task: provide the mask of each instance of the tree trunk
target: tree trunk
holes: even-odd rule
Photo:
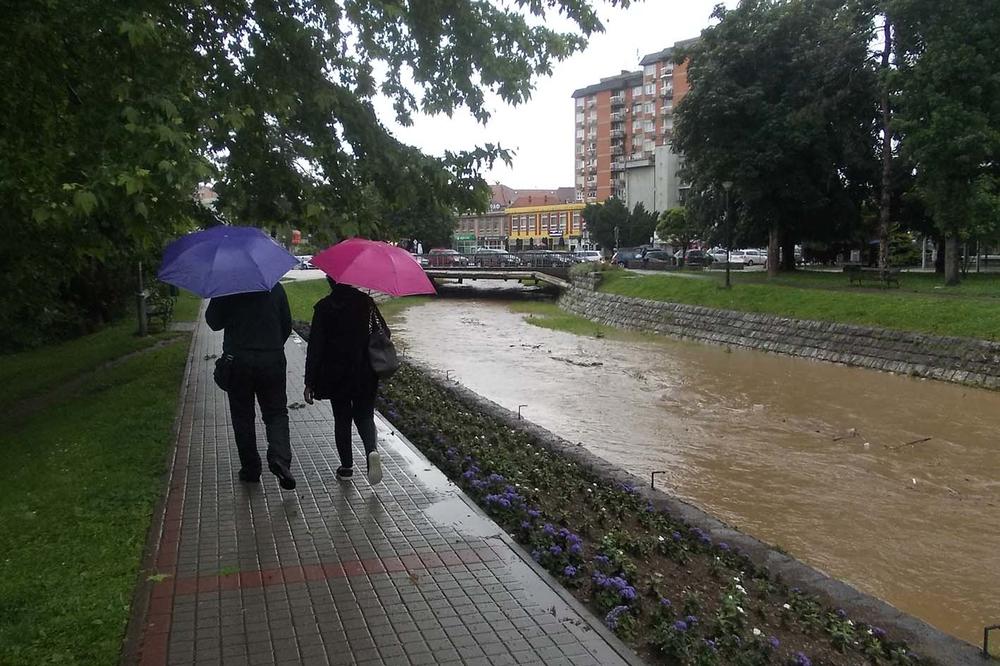
[[[945,244],[945,264],[944,269],[946,286],[955,286],[960,284],[960,249],[958,236],[951,234],[946,237]]]
[[[945,243],[943,237],[940,237],[935,239],[936,252],[934,262],[935,273],[939,274],[943,274],[945,270]]]
[[[780,258],[780,233],[776,225],[770,228],[769,235],[767,265],[768,277],[775,277],[778,273]]]
[[[781,248],[781,264],[780,269],[783,271],[794,271],[796,267],[795,262],[795,256],[794,252],[795,244],[794,238],[790,234],[786,234],[782,239]]]
[[[879,248],[878,265],[881,270],[887,269],[889,265],[889,247],[891,188],[892,149],[891,140],[891,117],[889,79],[888,74],[892,44],[892,26],[887,13],[882,16],[884,20],[883,31],[884,44],[881,65],[882,75],[881,98],[880,102],[882,119],[882,166],[879,235]]]

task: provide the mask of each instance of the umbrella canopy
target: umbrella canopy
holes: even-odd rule
[[[434,287],[424,271],[414,258],[403,249],[383,242],[352,238],[330,247],[313,257],[312,264],[340,283],[366,288],[397,296],[435,293]]]
[[[296,259],[258,228],[221,225],[187,235],[166,246],[158,277],[161,281],[186,289],[206,298],[242,293],[270,290],[287,271],[298,263]]]

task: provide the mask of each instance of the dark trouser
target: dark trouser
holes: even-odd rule
[[[278,463],[290,469],[292,456],[290,442],[286,387],[286,361],[283,350],[270,352],[256,351],[249,352],[241,351],[234,352],[233,378],[232,387],[228,394],[234,433],[242,468],[246,474],[259,474],[261,470],[261,461],[257,448],[255,428],[255,398],[260,405],[268,442],[267,461]]]
[[[352,419],[356,426],[363,443],[366,455],[375,450],[377,441],[377,432],[374,421],[374,410],[377,387],[369,395],[344,399],[332,399],[331,403],[335,422],[334,429],[336,446],[342,467],[353,467],[352,434],[351,427]]]

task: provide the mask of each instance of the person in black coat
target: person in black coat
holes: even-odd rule
[[[349,479],[353,473],[353,459],[351,426],[352,418],[365,448],[369,481],[374,484],[381,480],[382,475],[380,454],[377,450],[377,435],[374,418],[378,379],[369,362],[368,345],[373,318],[380,317],[373,299],[355,288],[327,278],[332,292],[315,304],[307,350],[304,397],[305,402],[313,404],[314,399],[330,399],[333,411],[335,441],[341,464],[336,473],[339,479]]]
[[[268,440],[267,459],[270,471],[277,477],[282,488],[289,490],[295,488],[296,482],[290,471],[292,456],[290,441],[286,386],[286,361],[284,345],[291,332],[291,319],[287,295],[279,282],[270,291],[236,294],[212,298],[206,311],[206,321],[212,330],[224,330],[223,352],[232,355],[232,384],[228,392],[234,434],[241,464],[239,479],[247,483],[258,483],[261,472],[261,461],[257,448],[255,428],[255,399],[259,402]]]

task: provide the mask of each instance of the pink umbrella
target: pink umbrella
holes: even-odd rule
[[[312,258],[311,263],[338,282],[400,296],[435,293],[435,288],[418,262],[404,249],[382,242],[351,238],[328,248]]]

